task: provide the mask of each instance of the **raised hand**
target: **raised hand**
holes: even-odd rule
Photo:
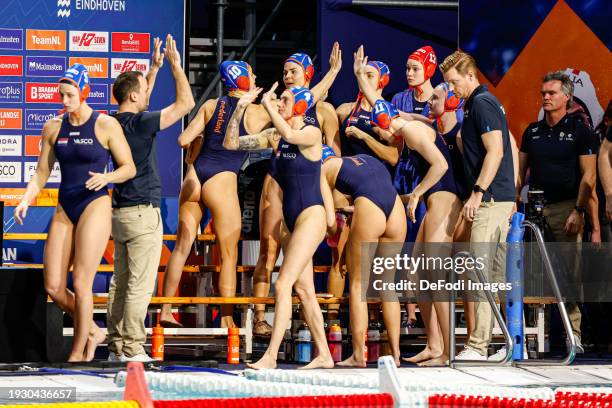
[[[151,62],[151,68],[154,69],[159,69],[163,66],[163,62],[165,54],[161,52],[162,41],[157,37],[155,38],[154,39],[154,44]]]
[[[168,34],[166,40],[166,46],[164,50],[165,57],[169,64],[174,67],[181,67],[181,57],[176,47],[176,42],[170,34]]]
[[[254,102],[261,92],[262,92],[263,88],[257,87],[247,92],[242,96],[240,98],[238,102],[238,106],[240,107],[244,107]]]
[[[270,105],[276,98],[275,90],[276,90],[278,86],[278,82],[275,82],[272,86],[267,92],[263,94],[262,99],[262,104],[265,106],[270,106]]]
[[[366,70],[367,63],[368,57],[363,54],[365,54],[363,45],[362,44],[354,54],[354,63],[353,68],[355,75],[359,76],[365,74]]]
[[[330,69],[335,72],[339,72],[341,68],[342,64],[342,53],[338,42],[335,42],[332,49],[329,60],[330,65]]]

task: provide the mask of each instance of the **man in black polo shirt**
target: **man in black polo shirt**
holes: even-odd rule
[[[190,111],[195,105],[188,80],[181,66],[181,59],[172,36],[167,35],[164,53],[160,53],[161,41],[155,38],[151,68],[146,78],[138,71],[126,72],[119,75],[113,86],[113,95],[120,105],[116,117],[123,128],[137,168],[137,175],[127,183],[114,185],[113,200],[112,233],[115,246],[114,273],[110,288],[107,323],[108,333],[109,361],[151,361],[143,346],[146,340],[146,333],[144,325],[148,305],[154,288],[162,249],[163,227],[160,213],[161,185],[157,160],[156,133],[173,125]],[[176,101],[160,111],[146,112],[156,76],[163,64],[164,56],[169,65],[176,84]]]
[[[463,148],[464,168],[469,187],[472,191],[471,195],[464,205],[463,217],[472,222],[470,245],[472,254],[478,259],[482,260],[485,267],[483,271],[490,281],[499,281],[501,276],[505,276],[505,255],[499,244],[505,242],[509,226],[509,219],[514,210],[515,192],[515,172],[513,162],[512,146],[505,113],[501,104],[484,86],[479,84],[475,60],[467,53],[456,51],[445,59],[440,68],[446,80],[457,97],[465,98],[464,117],[461,133]],[[486,302],[475,302],[475,326],[471,333],[465,348],[456,358],[460,360],[487,360],[487,347],[491,340],[494,320],[491,306]]]
[[[543,190],[545,199],[544,216],[556,242],[581,242],[586,208],[595,186],[598,143],[596,136],[576,115],[568,115],[567,110],[572,100],[574,86],[570,78],[562,71],[548,73],[544,78],[541,90],[544,119],[530,124],[523,134],[519,158],[521,180],[525,179],[526,171],[530,168],[530,190]],[[572,302],[567,304],[567,309],[577,344],[577,351],[582,352],[580,324],[581,314],[577,304]]]

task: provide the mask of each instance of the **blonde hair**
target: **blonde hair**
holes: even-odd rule
[[[475,59],[469,54],[459,50],[452,53],[452,54],[445,58],[443,62],[439,65],[440,71],[444,74],[450,70],[451,68],[455,68],[460,75],[465,76],[467,72],[471,69],[475,74],[477,71],[477,67]]]

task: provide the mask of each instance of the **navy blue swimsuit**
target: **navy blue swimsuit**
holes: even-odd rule
[[[202,185],[216,174],[227,171],[235,173],[238,173],[248,153],[244,151],[230,150],[224,148],[223,143],[228,123],[237,105],[239,98],[232,97],[226,95],[218,100],[216,106],[214,113],[206,125],[204,131],[204,138],[202,147],[200,152],[194,163],[195,170],[199,180]],[[244,115],[240,122],[239,136],[247,135],[244,123]]]
[[[449,167],[449,170],[452,169],[457,189],[457,194],[462,201],[466,200],[469,196],[469,192],[467,186],[467,182],[463,166],[463,157],[457,145],[457,136],[461,128],[461,122],[457,122],[456,124],[448,133],[444,134],[439,133],[436,121],[433,126],[437,133],[441,135],[448,148],[452,164],[452,167]]]
[[[440,180],[429,189],[424,195],[425,201],[432,194],[439,191],[446,191],[458,195],[457,188],[452,168],[452,164],[449,150],[444,140],[440,134],[436,132],[435,144],[442,154],[447,162],[448,168]],[[417,152],[411,149],[406,144],[405,149],[407,153],[407,161],[410,165],[410,167],[420,181],[425,177],[425,176],[430,167],[430,163]]]
[[[316,112],[316,105],[309,109],[304,113],[303,119],[306,125],[310,125],[320,129],[320,124]],[[275,179],[277,155],[273,154],[270,160],[270,165],[268,173]]]
[[[336,179],[335,188],[342,193],[350,196],[355,200],[359,197],[364,197],[370,200],[381,209],[387,218],[391,214],[398,196],[396,191],[392,184],[389,173],[385,167],[380,161],[373,157],[368,155],[361,154],[356,156],[342,157],[342,164],[340,168]]]
[[[294,229],[295,223],[300,214],[307,208],[312,206],[319,205],[323,206],[323,200],[320,187],[321,179],[320,180],[321,164],[320,160],[312,161],[303,156],[298,146],[287,142],[281,138],[276,154],[276,160],[275,171],[273,176],[281,188],[283,193],[283,200],[282,204],[284,220],[290,232]]]
[[[59,189],[59,202],[73,224],[77,225],[81,215],[89,204],[97,198],[108,195],[107,189],[103,188],[98,191],[89,190],[85,186],[86,182],[91,176],[88,172],[104,173],[109,162],[110,156],[110,151],[102,146],[97,139],[95,133],[95,123],[100,113],[94,111],[89,119],[83,124],[79,126],[73,126],[68,119],[69,114],[65,114],[54,146],[55,155],[59,163],[61,172],[61,183]]]

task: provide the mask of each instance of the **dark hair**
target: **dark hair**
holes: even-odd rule
[[[128,97],[131,92],[135,92],[139,91],[140,86],[139,77],[143,76],[143,73],[139,71],[127,71],[129,72],[124,72],[119,75],[113,85],[112,89],[113,97],[117,100],[118,104],[122,104]]]

